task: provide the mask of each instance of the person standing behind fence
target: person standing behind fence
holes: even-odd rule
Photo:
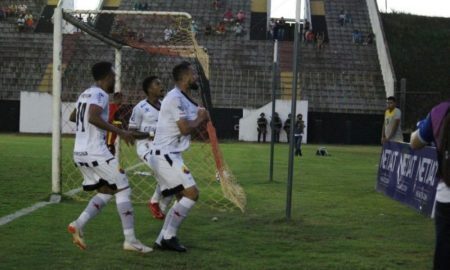
[[[288,114],[288,118],[285,120],[283,128],[285,130],[287,137],[287,141],[288,143],[290,142],[290,138],[291,122],[291,114]]]
[[[403,137],[401,127],[401,113],[400,109],[396,108],[396,101],[395,97],[391,96],[387,98],[387,108],[385,112],[384,120],[381,137],[381,143],[383,144],[388,141],[392,141],[403,142]]]
[[[274,132],[274,142],[279,142],[281,127],[282,129],[282,121],[277,112],[274,112],[274,114],[272,118],[270,123],[271,127]]]
[[[450,100],[435,106],[428,115],[426,119],[419,124],[418,130],[412,133],[411,138],[411,148],[416,149],[422,148],[428,144],[434,142],[436,146],[438,161],[438,170],[437,177],[440,181],[437,185],[435,211],[435,221],[436,239],[434,261],[434,265],[433,269],[450,269],[450,179],[450,158],[449,154],[450,150]]]
[[[304,122],[302,118],[302,114],[298,114],[297,117],[294,129],[295,149],[295,156],[302,156],[302,152],[301,147],[302,140],[305,126]]]
[[[261,117],[257,119],[257,123],[258,139],[258,143],[262,142],[261,141],[261,134],[262,136],[263,142],[266,142],[267,124],[267,120],[264,113],[261,113],[260,116]]]

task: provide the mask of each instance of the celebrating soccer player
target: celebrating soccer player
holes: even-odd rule
[[[123,171],[119,169],[118,162],[108,149],[105,141],[106,131],[117,133],[126,143],[134,143],[133,133],[116,127],[108,122],[108,93],[114,92],[115,73],[110,62],[98,62],[92,68],[92,74],[95,80],[95,84],[83,92],[78,98],[75,109],[72,113],[70,120],[76,123],[76,133],[73,157],[75,164],[79,169],[84,178],[83,189],[87,191],[97,190],[97,194],[93,196],[85,209],[77,219],[68,225],[68,230],[72,235],[74,244],[83,250],[87,248],[83,236],[83,228],[88,221],[96,216],[112,197],[115,196],[117,209],[121,219],[125,240],[123,244],[123,249],[145,253],[152,251],[152,249],[144,245],[135,237],[134,226],[134,213],[130,198],[131,192],[127,177]]]
[[[150,166],[148,159],[149,152],[156,132],[156,127],[161,106],[160,101],[164,96],[163,86],[160,79],[156,76],[151,76],[144,79],[142,89],[146,96],[146,99],[142,100],[134,107],[129,123],[129,130],[137,131],[150,135],[138,141],[137,139],[136,146],[137,153],[140,159]],[[153,215],[157,219],[164,219],[164,212],[171,200],[173,196],[168,196],[164,197],[162,196],[159,184],[158,184],[152,197],[148,202],[148,206]]]
[[[170,209],[167,214],[161,231],[155,243],[155,247],[165,249],[181,252],[185,252],[186,248],[178,242],[177,231],[181,224],[197,201],[199,193],[196,183],[189,170],[184,164],[181,153],[189,148],[191,135],[197,128],[209,120],[209,115],[205,108],[201,108],[192,99],[190,94],[191,90],[198,89],[196,72],[189,62],[182,62],[174,67],[172,73],[175,84],[175,88],[168,93],[162,102],[157,127],[157,131],[149,157],[151,166],[153,168],[160,186],[163,196],[176,195],[178,201]]]

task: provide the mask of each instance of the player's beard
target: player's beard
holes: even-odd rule
[[[189,84],[189,88],[192,90],[198,90],[199,88],[199,86],[197,82],[193,82]]]

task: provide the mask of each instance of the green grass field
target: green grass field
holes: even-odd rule
[[[409,208],[374,191],[380,147],[354,146],[326,146],[332,157],[315,157],[316,145],[305,145],[304,157],[295,159],[292,219],[288,223],[285,219],[285,210],[288,148],[286,144],[276,145],[275,160],[275,182],[268,182],[269,144],[227,143],[221,146],[226,159],[247,194],[248,208],[245,214],[236,211],[229,213],[214,211],[204,206],[196,207],[180,229],[179,237],[189,250],[186,254],[156,251],[145,256],[123,251],[121,247],[123,241],[120,223],[114,203],[110,203],[100,215],[86,226],[85,235],[88,246],[87,251],[81,251],[71,244],[71,237],[66,231],[67,224],[77,217],[87,203],[65,199],[61,203],[48,206],[0,227],[0,269],[352,269],[430,269],[432,265],[434,238],[434,229],[432,220],[418,214]],[[0,217],[48,198],[50,189],[51,165],[51,138],[42,136],[0,135]],[[144,204],[136,204],[135,208],[137,236],[146,244],[152,244],[163,223],[152,219]],[[215,215],[219,218],[217,222],[210,221]]]

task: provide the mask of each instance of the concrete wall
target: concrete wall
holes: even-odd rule
[[[271,112],[272,104],[271,102],[258,109],[243,109],[243,116],[239,122],[239,140],[244,141],[257,141],[257,120],[259,117],[260,113],[264,112],[266,116],[268,123],[269,124],[271,119]],[[279,115],[283,123],[283,124],[291,110],[291,100],[276,100],[275,110]],[[305,132],[303,138],[303,143],[307,142],[308,111],[308,101],[297,101],[297,114],[301,113],[305,122]],[[282,130],[280,134],[280,141],[285,142],[287,141],[286,133]],[[269,125],[267,132],[267,141],[271,141],[271,130]]]
[[[26,133],[52,133],[52,95],[47,93],[27,92],[22,91],[20,98],[20,120],[19,131]],[[75,124],[68,121],[70,115],[74,108],[75,104],[73,103],[68,103],[62,102],[62,114],[61,118],[62,130],[63,134],[73,134],[75,129]]]

